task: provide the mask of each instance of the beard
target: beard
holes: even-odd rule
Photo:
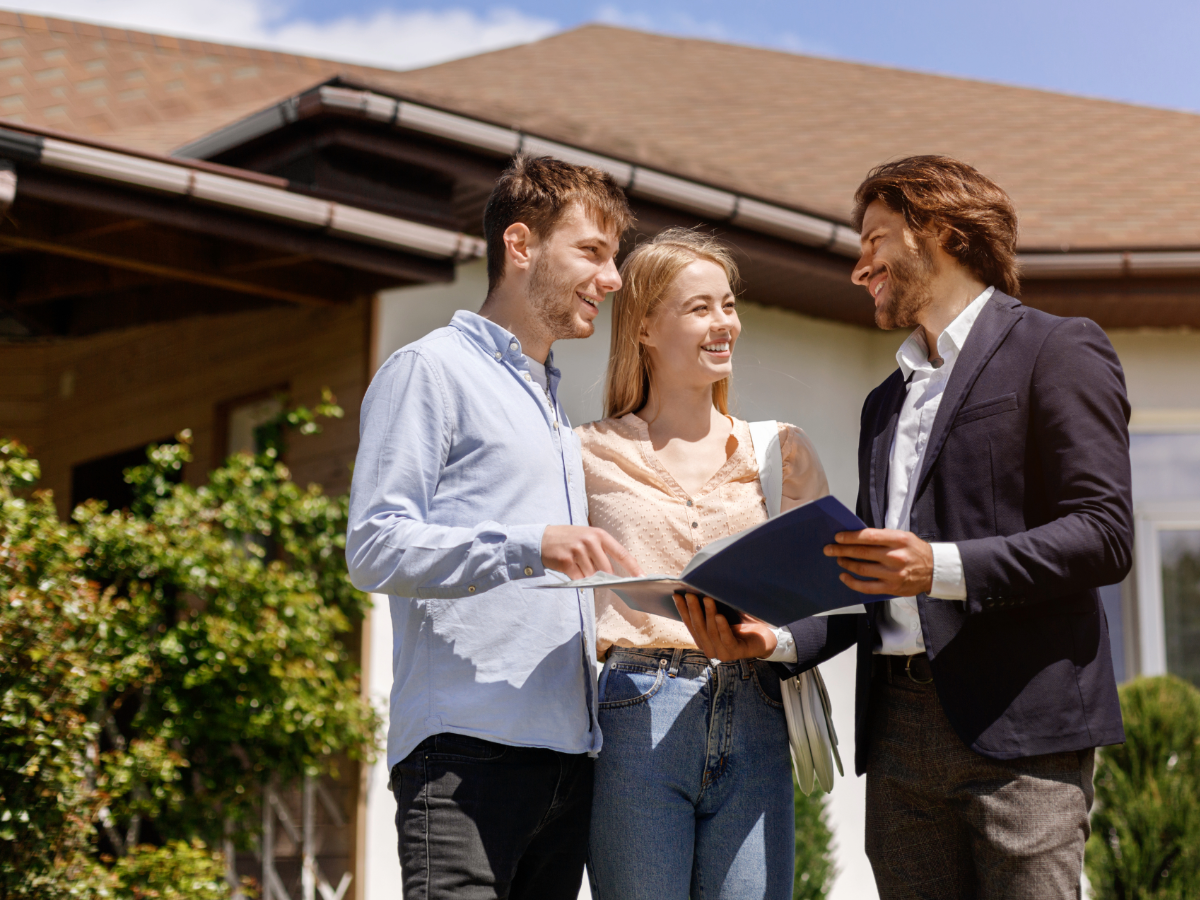
[[[931,288],[934,270],[932,249],[928,240],[920,240],[918,247],[888,264],[889,298],[885,304],[875,310],[875,320],[878,327],[885,330],[916,327],[919,323],[918,318],[933,300]]]
[[[575,286],[568,278],[556,275],[550,268],[544,255],[539,255],[532,266],[527,288],[530,305],[550,341],[590,337],[595,330],[593,323],[582,321],[578,316]]]

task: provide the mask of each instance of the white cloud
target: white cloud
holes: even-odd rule
[[[830,46],[805,39],[790,31],[773,31],[765,40],[763,35],[749,35],[741,31],[731,30],[725,22],[712,19],[699,19],[686,12],[661,10],[651,14],[643,9],[632,12],[615,5],[607,4],[597,8],[596,19],[606,24],[690,38],[699,38],[728,43],[738,43],[787,51],[799,54],[837,58],[844,56]]]
[[[290,16],[286,4],[277,0],[17,0],[22,11],[121,26],[153,32],[282,50],[392,68],[412,68],[539,39],[559,30],[556,22],[507,8],[495,8],[483,14],[464,9],[382,10],[361,15],[349,15],[322,23]]]

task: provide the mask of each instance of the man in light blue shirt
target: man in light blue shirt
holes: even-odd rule
[[[589,337],[601,302],[621,284],[614,261],[621,236],[633,219],[622,191],[606,173],[547,158],[518,157],[498,181],[484,212],[490,289],[479,314],[459,310],[448,325],[397,351],[376,374],[361,408],[361,440],[353,480],[346,552],[351,580],[359,589],[389,594],[394,640],[388,757],[398,808],[399,847],[405,898],[572,898],[578,895],[586,852],[594,757],[602,745],[595,709],[595,620],[591,592],[525,590],[557,570],[575,578],[613,569],[610,557],[632,572],[637,564],[609,534],[589,526],[579,443],[559,405],[551,345],[557,339]]]

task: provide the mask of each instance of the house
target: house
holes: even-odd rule
[[[847,277],[859,246],[848,222],[852,190],[877,162],[917,152],[945,152],[976,165],[1010,191],[1021,215],[1022,301],[1059,315],[1088,315],[1106,329],[1124,364],[1133,409],[1132,444],[1138,524],[1135,574],[1104,592],[1119,677],[1170,671],[1200,680],[1200,595],[1178,574],[1200,556],[1200,216],[1200,116],[600,26],[584,27],[535,43],[407,73],[0,13],[0,161],[0,196],[10,204],[0,240],[5,262],[0,298],[0,431],[30,443],[61,503],[100,495],[132,452],[185,426],[197,434],[193,480],[240,442],[280,387],[304,401],[328,384],[348,415],[288,460],[298,478],[345,490],[359,402],[373,372],[391,351],[481,302],[486,287],[478,224],[489,187],[511,154],[522,149],[600,166],[627,186],[638,217],[635,239],[673,224],[712,227],[737,248],[746,283],[734,391],[739,416],[794,421],[813,437],[838,497],[853,502],[859,407],[865,394],[891,371],[901,335],[874,329],[868,301]],[[355,897],[382,897],[397,865],[382,764],[336,794],[348,824],[329,839],[328,878],[348,870]],[[861,847],[863,781],[848,778],[830,795],[841,876],[834,897],[871,896],[872,882]],[[592,340],[558,345],[565,403],[575,423],[598,417],[608,331],[605,313]],[[363,663],[372,695],[385,698],[390,680],[390,632],[385,612],[363,630]],[[843,657],[824,667],[843,743],[852,740],[853,664]]]

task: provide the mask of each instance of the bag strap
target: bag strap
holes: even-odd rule
[[[783,483],[783,468],[782,451],[779,437],[778,422],[774,420],[766,420],[749,423],[752,441],[758,466],[760,483],[766,503],[769,518],[773,518],[780,513]]]

